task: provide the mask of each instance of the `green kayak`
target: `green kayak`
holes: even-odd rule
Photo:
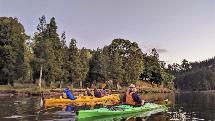
[[[144,106],[136,107],[128,105],[123,105],[115,106],[108,108],[102,108],[90,110],[82,110],[78,111],[78,119],[81,120],[91,118],[95,118],[111,116],[116,116],[130,114],[139,113],[155,110],[160,109],[165,110],[168,108],[164,105],[160,105],[151,103],[146,103]]]

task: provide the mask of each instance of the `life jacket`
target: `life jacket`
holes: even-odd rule
[[[132,96],[134,92],[130,92],[132,93],[127,93],[126,96],[126,104],[132,105],[136,105],[136,103],[134,101]]]

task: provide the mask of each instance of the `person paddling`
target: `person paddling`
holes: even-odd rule
[[[140,106],[144,104],[144,102],[136,92],[137,90],[134,84],[131,84],[128,89],[124,97],[123,102],[125,102],[125,104],[136,106]]]
[[[98,88],[94,88],[94,96],[98,98],[101,98],[102,96],[101,92],[96,89]]]
[[[93,96],[90,89],[87,87],[86,90],[85,94],[88,96]]]
[[[70,89],[70,87],[68,85],[64,90],[65,95],[66,93],[66,98],[73,100],[77,99],[77,97],[75,97]]]
[[[104,87],[101,92],[102,97],[105,96],[109,95],[108,94],[108,93]]]

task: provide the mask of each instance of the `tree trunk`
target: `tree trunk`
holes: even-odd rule
[[[82,81],[80,81],[80,87],[82,90]]]
[[[120,90],[121,88],[120,84],[121,83],[117,82],[117,90]]]
[[[39,84],[39,88],[41,89],[42,77],[42,64],[40,70],[40,71]]]
[[[53,81],[50,82],[50,86],[52,89],[53,85]]]

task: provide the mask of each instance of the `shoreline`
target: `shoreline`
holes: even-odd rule
[[[44,96],[50,96],[52,97],[57,96],[61,96],[63,92],[63,89],[44,89],[38,90],[40,89],[35,89],[31,88],[33,89],[10,89],[0,90],[0,97],[8,96],[12,97],[13,96],[41,96],[41,92]],[[151,93],[157,94],[162,93],[177,93],[175,94],[184,93],[215,93],[215,90],[199,91],[178,91],[168,90],[166,89],[162,90],[155,88],[150,88],[146,89],[147,88],[143,89],[138,89],[138,91],[136,92],[144,94]],[[77,95],[81,93],[84,93],[86,89],[73,89],[73,92]],[[125,90],[112,90],[112,93],[121,93],[125,92]]]
[[[215,93],[215,90],[206,90],[194,91],[190,90],[192,91],[175,91],[175,93]]]
[[[47,88],[48,89],[31,88],[20,88],[18,89],[10,87],[8,90],[7,88],[1,89],[0,87],[0,97],[7,96],[11,96],[9,97],[14,96],[41,96],[41,92],[44,96],[61,96],[63,92],[63,89],[55,88],[57,89],[53,89]],[[141,93],[170,93],[175,91],[173,91],[168,89],[154,88],[137,88],[138,91],[136,92]],[[83,89],[72,89],[73,91],[76,95],[82,94],[87,90],[82,88]],[[113,90],[110,92],[115,93],[123,93],[127,90],[123,89],[120,89],[122,90]],[[91,90],[93,90],[92,88]]]

